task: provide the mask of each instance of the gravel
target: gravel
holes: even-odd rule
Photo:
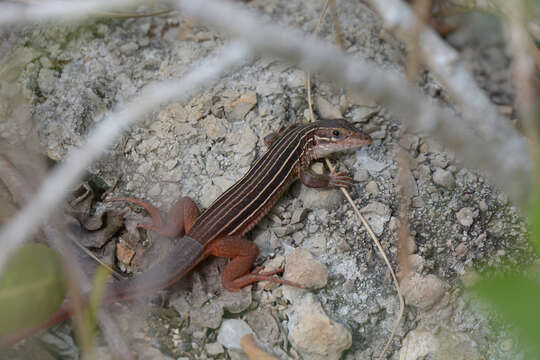
[[[399,200],[396,189],[397,167],[392,151],[399,143],[411,156],[410,186],[412,197],[409,218],[413,272],[403,285],[408,304],[397,338],[390,347],[388,358],[401,359],[441,358],[451,347],[458,349],[453,358],[472,359],[491,352],[493,359],[518,359],[519,346],[497,350],[501,341],[509,343],[508,334],[492,326],[490,314],[460,289],[462,282],[472,283],[471,271],[483,265],[506,266],[532,260],[524,223],[517,209],[480,174],[461,167],[451,153],[419,134],[411,134],[399,124],[399,114],[390,114],[359,94],[352,94],[313,75],[315,113],[332,118],[344,116],[375,137],[370,147],[336,156],[356,182],[350,193],[377,235],[395,267],[397,262],[397,237]],[[276,268],[303,253],[302,272],[314,265],[311,275],[319,290],[291,295],[294,290],[283,286],[253,286],[236,293],[228,293],[221,287],[220,274],[227,261],[214,258],[191,272],[182,288],[173,287],[168,307],[154,306],[146,322],[130,321],[130,311],[122,315],[125,336],[168,357],[240,357],[223,337],[232,321],[241,333],[256,331],[259,340],[279,358],[364,359],[377,357],[388,339],[398,310],[398,300],[389,273],[366,232],[339,191],[311,189],[295,183],[268,217],[247,236],[262,247],[257,265],[275,263]],[[130,98],[149,82],[180,76],[189,66],[225,43],[223,36],[178,15],[119,20],[96,20],[77,25],[51,25],[47,27],[29,27],[19,34],[9,59],[1,62],[4,86],[0,87],[0,139],[11,144],[27,140],[33,133],[24,126],[34,125],[45,156],[57,162],[83,143],[87,133],[115,105]],[[191,196],[203,209],[244,174],[256,157],[265,152],[264,136],[297,122],[308,121],[303,73],[288,64],[260,58],[185,104],[170,104],[148,116],[142,124],[133,128],[87,172],[105,190],[121,179],[113,195],[146,198],[164,211],[180,196]],[[346,51],[390,68],[402,70],[406,57],[401,45],[383,31],[370,10],[355,0],[337,2]],[[508,84],[507,61],[501,41],[482,44],[468,38],[465,28],[458,45],[477,78],[495,103],[513,107],[513,89]],[[271,20],[311,31],[319,16],[322,2],[256,0],[247,5],[265,13]],[[178,243],[150,234],[121,255],[128,272],[141,271]],[[60,337],[41,336],[68,360],[77,353],[66,328]],[[446,102],[447,94],[426,75],[419,85],[437,101]],[[323,21],[320,36],[333,41],[330,21]],[[29,116],[20,118],[15,98],[26,101]],[[292,275],[306,277],[305,273],[295,270]],[[319,163],[315,171],[325,171]]]

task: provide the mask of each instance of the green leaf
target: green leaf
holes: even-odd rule
[[[538,353],[540,352],[540,312],[538,309],[538,299],[540,299],[540,283],[522,274],[514,273],[501,275],[485,278],[476,285],[473,289],[479,296],[494,307],[495,311],[507,321],[515,326],[522,339],[529,344],[531,349]]]
[[[49,247],[39,244],[30,244],[24,246],[13,256],[9,260],[3,272],[0,276],[0,335],[11,333],[41,323],[50,317],[58,308],[65,296],[66,288],[60,259],[57,253]]]
[[[84,311],[84,326],[86,326],[85,332],[86,340],[88,344],[92,343],[97,327],[97,317],[99,309],[101,306],[107,283],[110,277],[111,273],[108,269],[103,266],[99,266],[96,271],[93,278],[93,285],[88,304]]]

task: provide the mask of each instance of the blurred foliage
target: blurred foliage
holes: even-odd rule
[[[29,244],[22,247],[8,262],[0,278],[0,335],[11,333],[41,323],[47,319],[57,310],[65,296],[66,290],[66,284],[62,270],[62,266],[59,255],[53,249],[41,244]]]
[[[97,327],[98,313],[102,303],[103,297],[105,293],[106,285],[110,278],[111,272],[103,266],[99,266],[93,277],[93,282],[92,291],[90,295],[88,304],[83,313],[83,328],[79,336],[85,339],[80,339],[81,344],[87,344],[89,345],[87,349],[91,351],[93,348],[91,345],[93,342],[97,332]]]
[[[523,342],[528,345],[524,352],[537,354],[540,359],[540,310],[539,306],[540,294],[540,284],[538,273],[530,269],[519,269],[505,274],[487,275],[472,289],[479,297],[492,306],[496,313],[509,323],[515,326],[517,332]],[[537,198],[530,213],[530,239],[538,256],[540,253],[540,198]]]

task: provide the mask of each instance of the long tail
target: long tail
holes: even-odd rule
[[[189,237],[183,237],[178,245],[165,258],[145,272],[133,278],[111,283],[107,285],[103,300],[103,304],[109,304],[115,302],[129,300],[168,287],[180,279],[184,276],[203,259],[204,247],[197,241]],[[17,333],[0,337],[0,348],[9,346],[23,339],[32,335],[38,331],[55,325],[72,316],[72,307],[70,301],[65,300],[55,314],[47,320],[41,324],[27,328]]]

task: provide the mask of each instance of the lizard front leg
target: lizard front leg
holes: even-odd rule
[[[152,225],[144,224],[137,225],[137,227],[151,230],[165,237],[170,237],[183,236],[191,227],[200,214],[200,211],[194,201],[188,197],[182,197],[172,205],[168,213],[166,223],[162,218],[158,209],[147,202],[133,198],[127,197],[115,198],[107,199],[108,202],[117,201],[123,201],[131,203],[141,207],[148,211],[152,219]]]
[[[309,187],[314,188],[347,188],[351,187],[354,183],[353,179],[348,176],[346,172],[337,172],[333,171],[328,175],[315,173],[314,171],[308,168],[299,171],[299,177],[303,184]]]
[[[215,240],[208,245],[206,249],[205,256],[211,255],[231,259],[223,271],[221,277],[224,288],[230,291],[238,291],[242,288],[256,282],[263,281],[268,281],[295,287],[301,287],[300,285],[289,281],[271,276],[282,272],[282,269],[266,272],[261,272],[260,266],[250,272],[251,269],[259,253],[258,247],[250,241],[240,236],[226,236]]]

